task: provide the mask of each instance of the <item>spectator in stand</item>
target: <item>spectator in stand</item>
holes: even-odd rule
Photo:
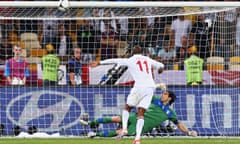
[[[145,15],[146,16],[150,16],[154,15],[152,14],[155,8],[152,8],[149,7],[145,8],[139,8],[138,14],[139,13],[141,13]],[[147,26],[153,26],[154,24],[155,18],[153,17],[147,17]],[[148,0],[144,0],[146,1]]]
[[[0,64],[5,64],[5,61],[10,58],[13,57],[13,53],[12,46],[8,41],[8,37],[5,36],[3,37],[2,38],[0,50]]]
[[[99,11],[99,16],[102,17],[109,17],[107,18],[111,17],[115,17],[114,12],[115,11],[113,11],[109,8],[110,9],[106,9],[102,8],[103,9],[99,9],[98,13]],[[108,23],[111,25],[112,29],[113,27],[114,32],[117,32],[117,27],[116,20],[114,19],[111,20],[110,19]],[[100,23],[100,30],[101,32],[105,32],[106,28],[105,28],[106,26],[104,21],[102,20]]]
[[[139,45],[143,48],[143,55],[148,55],[149,57],[149,52],[147,48],[152,47],[152,43],[150,42],[152,42],[151,38],[153,37],[151,37],[153,30],[153,26],[148,26],[147,20],[149,19],[145,18],[140,18],[139,21],[135,21],[139,23],[139,24],[135,26],[137,27],[134,27],[134,37],[133,41]]]
[[[181,48],[182,46],[181,40],[182,36],[186,36],[188,37],[190,30],[191,32],[192,24],[190,20],[186,20],[184,17],[184,15],[179,15],[177,19],[172,22],[171,29],[171,46],[175,48],[177,50]]]
[[[232,28],[227,26],[228,22],[225,19],[225,13],[223,12],[219,12],[217,16],[216,22],[215,23],[213,27],[214,27],[214,38],[213,36],[214,44],[214,55],[216,56],[225,57],[225,60],[228,61],[229,57],[233,56],[232,55],[231,50],[232,40],[232,32],[231,34]]]
[[[0,33],[1,31],[0,37],[3,37],[5,33],[6,34],[8,35],[10,33],[18,33],[19,31],[18,24],[18,20],[8,19],[4,19],[0,20]],[[11,10],[7,11],[5,11],[11,13]],[[13,11],[12,11],[13,13],[15,12]]]
[[[128,37],[127,38],[129,29],[128,25],[129,27],[129,22],[128,18],[121,18],[117,20],[117,26],[118,32],[120,36],[119,40],[120,39],[122,41],[127,41]]]
[[[191,7],[185,6],[184,8],[183,6],[184,12],[189,13],[191,13],[193,11],[200,11],[200,7]],[[185,15],[185,19],[187,19],[191,21],[193,25],[197,20],[197,15],[195,14],[187,14],[189,15]]]
[[[94,61],[95,61],[96,55],[98,48],[100,48],[99,44],[98,35],[98,34],[93,28],[90,24],[90,20],[86,20],[88,19],[84,20],[83,19],[83,23],[79,29],[77,33],[77,37],[78,45],[81,47],[82,51],[82,55],[81,53],[82,59],[82,63],[88,63]]]
[[[148,26],[145,39],[144,42],[145,47],[147,47],[146,52],[145,50],[145,55],[146,55],[152,58],[155,58],[157,54],[156,51],[156,41],[153,41],[153,25],[149,25],[151,26]]]
[[[43,36],[42,41],[42,45],[44,48],[47,44],[52,43],[53,43],[55,38],[56,38],[57,34],[57,28],[58,22],[57,20],[53,20],[46,19],[39,22],[39,27],[38,25],[39,31],[43,32],[42,33],[42,37]],[[56,13],[57,12],[53,10],[55,9],[47,9],[45,12],[45,17],[55,17]]]
[[[236,34],[236,24],[239,11],[238,9],[240,8],[236,8],[234,9],[230,9],[232,10],[225,11],[225,18],[224,18],[226,21],[226,25],[224,26],[228,27],[228,32],[230,37],[228,39],[229,45],[230,43],[229,47],[230,45],[231,54],[230,56],[234,55],[234,48],[236,45],[236,40],[235,42],[236,36],[235,38]],[[229,0],[225,0],[225,1],[229,1]],[[231,1],[235,1],[233,0],[231,0]]]
[[[22,50],[20,46],[14,45],[13,48],[14,57],[7,60],[5,64],[5,68],[4,75],[6,77],[8,84],[13,85],[25,85],[27,77],[29,77],[30,73],[29,74],[28,64],[25,60],[21,58],[21,54]]]
[[[104,20],[105,28],[105,32],[102,33],[101,44],[101,60],[103,60],[111,58],[117,58],[117,45],[119,44],[118,35],[111,26],[111,21],[109,20]]]
[[[3,36],[4,38],[3,34],[4,35],[3,33],[5,32],[3,31],[4,25],[2,23],[5,21],[1,20],[0,21],[0,43]]]
[[[236,56],[240,56],[240,13],[238,15],[236,27],[236,46],[234,50],[234,55]],[[239,11],[240,12],[240,8]]]
[[[114,12],[110,9],[98,8],[94,8],[92,11],[92,17],[115,17]],[[93,26],[94,30],[101,33],[105,32],[105,24],[103,20],[95,19],[91,21],[91,25]],[[111,19],[113,20],[110,20],[110,24],[114,31],[115,32],[117,32],[117,24],[115,19]]]
[[[197,16],[197,20],[193,25],[190,35],[190,43],[196,45],[198,49],[199,57],[205,59],[210,56],[210,39],[212,30],[211,26],[208,26],[208,23],[205,22],[205,18],[204,14],[200,14]]]
[[[158,33],[162,32],[162,24],[164,23],[159,22],[157,18],[155,22],[150,22],[150,20],[146,18],[131,18],[130,20],[129,18],[128,31],[128,42],[132,47],[135,45],[139,45],[144,48],[143,50],[143,54],[146,55],[155,57],[157,54],[158,53],[159,49],[155,49],[158,43]]]
[[[60,62],[59,58],[55,55],[55,51],[53,45],[49,44],[48,45],[47,43],[46,48],[48,52],[48,54],[42,57],[42,61],[43,77],[43,82],[44,86],[56,86],[58,82],[58,71],[60,63]]]
[[[81,54],[81,48],[77,47],[73,49],[73,54],[72,58],[69,59],[67,66],[67,70],[69,77],[69,81],[70,85],[76,86],[77,85],[81,85],[82,83],[82,71]]]
[[[22,20],[18,20],[17,23],[19,29],[18,32],[19,35],[26,32],[34,33],[39,34],[38,24],[38,20],[30,19],[32,20],[24,19],[20,19]],[[31,9],[32,11],[33,13],[35,9]]]
[[[154,45],[159,47],[160,50],[163,46],[163,45],[165,38],[165,28],[167,20],[167,18],[165,17],[157,17],[155,20],[153,30],[152,41],[157,43]],[[156,52],[158,53],[158,49]]]
[[[173,62],[175,61],[176,57],[176,53],[175,49],[170,47],[169,37],[165,37],[165,40],[163,45],[163,49],[161,49],[158,53],[157,61],[158,59],[158,61],[163,63],[165,65],[165,69],[169,70],[173,69]]]
[[[73,47],[71,38],[66,34],[66,30],[64,24],[60,24],[56,27],[58,27],[58,34],[55,38],[53,44],[55,45],[53,45],[56,50],[56,55],[60,57],[60,58],[65,56],[69,56],[71,51]]]
[[[188,47],[189,49],[188,37],[186,36],[182,36],[181,41],[182,47],[178,49],[177,48],[176,55],[176,61],[178,64],[179,69],[182,70],[184,69],[184,61],[187,57],[188,59]]]
[[[96,19],[92,19],[90,22],[91,26],[93,27],[94,31],[101,34],[101,30],[100,29],[101,25],[100,27],[101,23],[100,25],[101,21],[102,20]],[[93,8],[91,14],[92,17],[100,17],[99,13],[99,9],[97,8]]]
[[[128,29],[128,40],[132,45],[135,41],[135,39],[134,39],[139,27],[141,26],[139,26],[140,24],[140,18],[129,18]]]

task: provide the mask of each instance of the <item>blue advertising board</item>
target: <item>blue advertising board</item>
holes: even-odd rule
[[[85,132],[86,129],[80,125],[79,118],[84,114],[88,114],[90,119],[98,118],[104,116],[109,116],[121,114],[121,111],[124,106],[127,95],[130,90],[130,87],[82,87],[78,88],[74,87],[56,87],[52,88],[34,87],[0,87],[1,94],[0,101],[0,123],[4,125],[4,134],[8,135],[12,135],[13,131],[13,127],[17,125],[21,127],[21,130],[26,131],[29,126],[36,126],[40,132],[49,132],[47,133],[59,132],[63,135],[80,135]],[[240,106],[239,94],[240,88],[236,87],[215,88],[201,87],[170,87],[169,90],[173,90],[176,93],[177,97],[174,107],[178,116],[179,120],[191,129],[197,130],[200,135],[240,135],[240,119],[239,104]],[[114,129],[116,125],[111,125],[100,127],[102,129]],[[161,94],[160,89],[155,94]],[[178,130],[176,134],[181,134]]]

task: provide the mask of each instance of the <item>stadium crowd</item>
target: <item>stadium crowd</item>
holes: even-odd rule
[[[2,19],[0,23],[0,36],[1,48],[0,61],[3,66],[7,60],[13,56],[12,49],[15,44],[22,48],[22,57],[25,57],[30,69],[36,69],[35,64],[41,62],[39,60],[35,63],[32,59],[28,61],[28,58],[41,58],[48,53],[47,44],[52,46],[56,56],[60,59],[60,63],[68,65],[68,61],[73,57],[74,48],[81,48],[81,64],[85,65],[92,61],[97,61],[111,58],[126,57],[130,56],[131,48],[138,45],[144,49],[143,54],[165,64],[167,70],[184,70],[184,61],[191,56],[190,47],[195,46],[195,54],[204,60],[205,64],[208,58],[214,56],[223,57],[225,62],[229,62],[230,58],[234,56],[239,56],[240,52],[240,22],[239,9],[234,9],[228,11],[213,13],[190,15],[184,15],[160,17],[153,17],[110,19],[59,20],[49,19],[51,20],[35,20],[23,19],[19,20],[13,19]],[[113,17],[118,14],[118,9],[108,9],[95,8],[91,9],[79,9],[77,15],[83,17],[87,16],[96,17]],[[41,14],[48,17],[55,17],[59,16],[63,13],[55,9],[47,9]],[[140,8],[138,12],[147,15],[151,15],[155,8]],[[13,8],[0,8],[0,14],[4,12],[13,13],[17,11]],[[183,8],[176,8],[176,13],[183,13],[189,10],[186,6]],[[31,35],[30,41],[35,41],[30,44],[26,43],[29,32]],[[224,70],[228,67],[225,63]]]

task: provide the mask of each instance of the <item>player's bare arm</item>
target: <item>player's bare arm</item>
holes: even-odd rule
[[[108,59],[101,61],[97,61],[91,62],[89,63],[90,67],[95,67],[101,64],[101,65],[104,64],[102,65],[107,64],[114,64],[123,65],[127,65],[128,63],[127,59],[125,58],[115,58],[113,59]]]

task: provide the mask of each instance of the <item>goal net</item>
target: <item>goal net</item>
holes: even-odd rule
[[[70,2],[69,8],[58,10],[58,2],[16,2],[6,3],[0,2],[0,40],[1,44],[0,55],[1,68],[0,107],[0,134],[5,136],[16,135],[19,131],[30,132],[36,129],[40,132],[57,133],[64,135],[85,136],[92,128],[81,125],[78,119],[92,120],[97,118],[115,116],[121,114],[124,104],[134,82],[126,67],[114,65],[103,65],[93,68],[88,67],[89,62],[103,60],[111,58],[126,58],[131,56],[132,47],[139,46],[143,49],[143,54],[163,63],[166,68],[161,75],[154,71],[153,75],[156,83],[166,83],[167,89],[176,92],[177,99],[173,107],[178,115],[178,120],[184,124],[191,130],[196,130],[200,136],[239,136],[240,130],[239,94],[240,60],[240,34],[239,2],[235,7],[221,3],[222,6],[212,3],[208,6],[197,3],[200,5],[185,5],[181,7],[181,3],[136,3],[134,7],[131,3],[118,3]],[[155,136],[170,135],[180,136],[184,135],[172,124],[167,122],[158,126],[148,133]],[[115,130],[119,124],[107,124],[98,126],[98,131]],[[186,62],[193,57],[201,61],[196,64]],[[162,91],[157,88],[156,95],[161,95]],[[55,58],[50,60],[45,57],[50,55]],[[193,66],[198,71],[190,71]],[[197,75],[192,76],[193,72]]]

